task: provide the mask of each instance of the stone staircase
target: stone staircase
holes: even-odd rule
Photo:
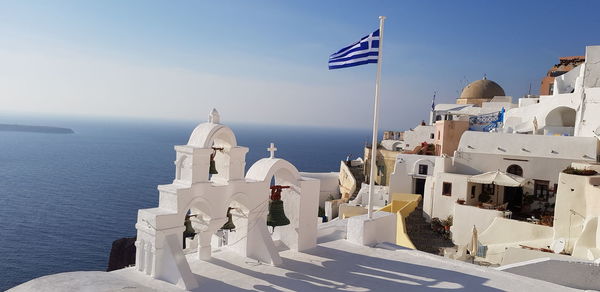
[[[445,247],[453,247],[454,245],[451,240],[446,239],[434,232],[431,228],[430,223],[426,222],[423,216],[422,201],[421,201],[418,207],[405,219],[406,223],[407,234],[415,246],[418,250],[438,255],[442,255],[441,249]]]

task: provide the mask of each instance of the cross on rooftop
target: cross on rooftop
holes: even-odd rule
[[[270,152],[270,158],[274,158],[275,152],[276,150],[277,152],[277,149],[274,144],[275,143],[270,143],[270,147],[266,149]]]

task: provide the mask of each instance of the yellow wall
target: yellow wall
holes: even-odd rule
[[[379,185],[389,185],[390,176],[393,171],[395,167],[395,163],[397,155],[401,153],[400,151],[393,151],[380,148],[381,149],[377,149],[377,165],[383,165],[383,171],[382,175],[378,175],[377,170],[376,173],[375,182]],[[364,156],[363,160],[365,161],[364,167],[365,175],[367,179],[370,173],[371,149],[366,147],[364,149]]]
[[[393,213],[397,213],[397,222],[396,243],[397,245],[413,249],[416,249],[409,237],[406,230],[405,219],[408,215],[414,211],[418,204],[421,199],[421,195],[416,194],[394,193],[390,196],[391,203],[384,207],[378,210]]]

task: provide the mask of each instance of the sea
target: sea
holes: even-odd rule
[[[172,183],[175,172],[174,164],[175,156],[174,145],[185,145],[197,122],[55,117],[0,115],[0,123],[14,123],[66,127],[74,130],[75,134],[54,134],[15,132],[0,132],[0,292],[32,279],[46,275],[71,271],[106,270],[112,242],[119,238],[136,236],[135,224],[138,209],[156,207],[158,203],[157,185]],[[338,171],[340,162],[349,155],[353,158],[361,157],[365,142],[370,140],[370,130],[362,130],[264,125],[228,124],[235,132],[239,145],[251,148],[246,158],[248,168],[256,161],[269,155],[266,149],[272,141],[277,148],[276,156],[288,160],[303,172],[323,172]]]

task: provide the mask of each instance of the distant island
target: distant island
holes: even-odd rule
[[[73,134],[74,132],[71,128],[66,128],[47,126],[35,126],[29,125],[7,124],[0,124],[0,131],[26,132],[44,133],[57,134]]]

